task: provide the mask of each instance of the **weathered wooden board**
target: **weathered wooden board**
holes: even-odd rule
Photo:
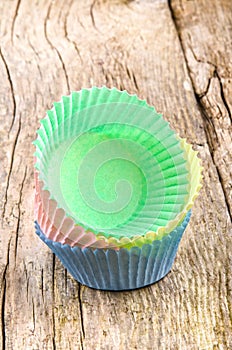
[[[232,163],[231,158],[231,94],[232,64],[231,60],[232,36],[232,4],[230,0],[216,0],[209,2],[205,0],[185,1],[144,0],[136,1],[111,0],[85,1],[6,0],[0,2],[0,142],[0,199],[1,213],[0,258],[0,294],[1,324],[0,343],[3,349],[62,349],[225,349],[232,348],[232,344],[231,215],[232,211],[231,188]],[[33,148],[32,144],[39,121],[53,102],[68,92],[93,85],[115,87],[137,94],[155,106],[181,135],[189,140],[200,153],[204,168],[204,186],[194,207],[191,222],[181,243],[176,260],[171,272],[160,282],[150,287],[131,292],[115,293],[95,291],[80,285],[67,273],[61,264],[34,234],[33,219]]]

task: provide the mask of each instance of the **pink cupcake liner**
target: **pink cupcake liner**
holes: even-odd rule
[[[55,200],[50,199],[50,195],[48,191],[43,190],[43,182],[38,179],[38,173],[36,170],[35,175],[35,219],[38,223],[45,236],[51,240],[72,246],[78,246],[83,248],[91,246],[95,248],[113,248],[115,245],[108,243],[103,239],[97,239],[97,237],[94,233],[90,231],[86,231],[83,227],[75,224],[72,219],[66,216],[64,210],[61,208],[57,208],[57,204]]]

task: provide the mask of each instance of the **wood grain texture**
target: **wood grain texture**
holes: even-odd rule
[[[133,1],[107,0],[83,1],[7,0],[0,2],[0,139],[1,143],[0,160],[0,198],[1,214],[0,257],[0,296],[1,322],[0,343],[2,349],[24,349],[28,350],[47,349],[174,349],[232,349],[232,309],[231,250],[232,246],[231,211],[231,165],[231,78],[232,70],[231,55],[232,21],[230,0],[198,1],[177,1],[147,0]],[[33,140],[41,118],[52,103],[68,92],[93,85],[116,87],[145,98],[161,112],[182,137],[186,137],[200,153],[204,168],[204,186],[195,204],[191,221],[181,243],[172,271],[160,282],[150,287],[131,292],[115,293],[95,291],[80,285],[67,273],[61,264],[34,234],[33,215]]]

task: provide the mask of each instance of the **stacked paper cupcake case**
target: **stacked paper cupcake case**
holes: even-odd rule
[[[179,243],[190,219],[191,209],[201,187],[202,169],[197,154],[185,140],[178,137],[161,115],[152,107],[135,95],[130,95],[125,91],[114,89],[92,87],[61,98],[41,121],[41,125],[37,133],[35,159],[35,222],[36,232],[39,237],[61,261],[65,267],[77,281],[92,288],[117,291],[135,289],[149,285],[163,278],[170,270],[176,255]]]

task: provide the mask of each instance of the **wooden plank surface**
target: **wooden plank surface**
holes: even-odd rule
[[[0,263],[0,296],[1,322],[0,343],[2,349],[62,349],[222,349],[231,349],[232,345],[231,217],[232,213],[231,187],[232,163],[231,143],[232,19],[232,4],[230,0],[202,0],[188,1],[140,0],[51,1],[7,0],[0,2],[0,142],[0,204],[1,208]],[[131,292],[115,293],[96,291],[80,285],[67,273],[61,264],[34,234],[33,215],[33,148],[32,144],[39,121],[53,102],[68,92],[93,85],[116,87],[145,98],[161,112],[182,137],[186,137],[200,153],[204,168],[204,186],[195,204],[191,221],[181,243],[176,260],[171,272],[160,282],[150,287]]]

